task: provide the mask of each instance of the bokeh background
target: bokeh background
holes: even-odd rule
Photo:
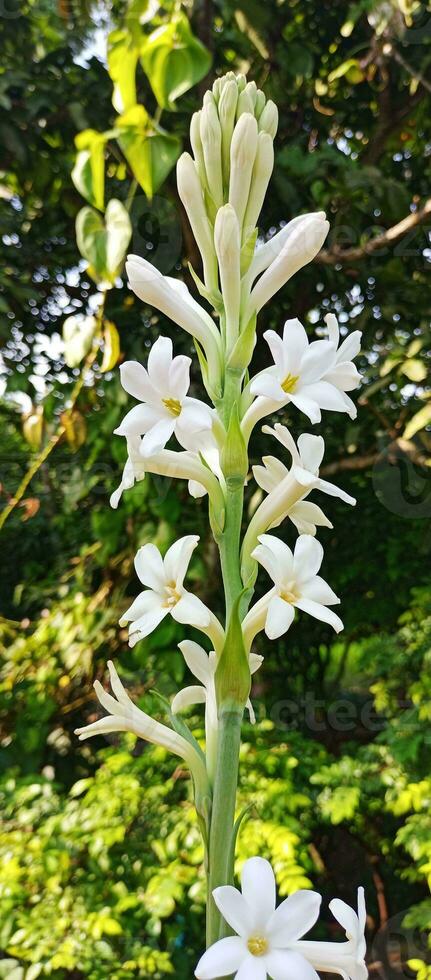
[[[165,753],[127,736],[78,744],[73,728],[99,716],[92,685],[111,656],[139,704],[160,715],[153,689],[168,697],[188,679],[177,644],[184,634],[171,620],[131,651],[117,620],[137,588],[132,559],[138,546],[153,539],[163,550],[180,534],[199,531],[202,541],[189,578],[200,597],[217,607],[220,570],[207,527],[206,502],[189,499],[186,485],[147,476],[113,512],[107,503],[125,462],[123,441],[111,434],[129,404],[118,382],[121,358],[143,359],[160,331],[174,338],[176,352],[192,353],[190,338],[130,294],[120,269],[132,222],[131,249],[151,259],[164,272],[190,279],[188,261],[200,271],[195,247],[177,196],[174,163],[182,147],[188,148],[188,122],[215,76],[231,69],[248,73],[281,108],[274,177],[261,218],[262,237],[302,211],[325,209],[333,227],[323,253],[276,296],[261,326],[279,329],[287,316],[298,315],[317,337],[326,311],[336,312],[343,327],[365,332],[358,420],[326,414],[320,428],[327,445],[325,473],[358,498],[356,510],[324,500],[335,530],[323,530],[325,576],[341,597],[345,631],[338,639],[323,625],[303,616],[279,643],[258,642],[266,660],[253,688],[258,725],[245,727],[239,802],[255,803],[240,837],[238,862],[258,852],[274,862],[281,896],[312,885],[325,895],[322,937],[340,939],[326,905],[335,894],[354,904],[357,885],[367,886],[370,976],[430,980],[427,932],[431,924],[430,709],[431,619],[430,552],[430,304],[431,8],[414,0],[303,0],[220,0],[99,2],[80,0],[0,0],[0,344],[1,665],[0,676],[0,977],[10,980],[131,980],[136,977],[190,977],[202,944],[204,905],[202,854],[186,773]],[[252,446],[253,463],[271,449],[258,432]],[[283,417],[297,435],[304,420],[286,410]],[[264,343],[258,344],[253,367],[268,363]],[[247,505],[257,505],[250,485]]]

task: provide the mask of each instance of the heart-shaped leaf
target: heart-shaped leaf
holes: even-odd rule
[[[117,124],[119,145],[129,164],[137,181],[150,199],[163,183],[176,161],[181,151],[181,143],[179,139],[169,134],[153,122],[142,105],[136,105],[118,119]]]
[[[132,229],[129,215],[123,204],[116,199],[112,199],[107,206],[104,221],[101,215],[91,208],[85,207],[77,214],[76,227],[77,244],[82,256],[89,262],[88,272],[97,283],[113,284],[121,270],[132,233]]]
[[[106,140],[105,135],[91,129],[86,129],[76,137],[75,143],[78,151],[74,167],[71,176],[77,190],[90,204],[102,211],[104,206],[104,153]]]
[[[160,106],[165,109],[175,110],[175,101],[208,73],[212,61],[211,54],[193,34],[187,16],[183,13],[177,13],[169,23],[160,27],[149,36],[144,45],[141,58],[144,70],[147,75],[154,93]]]

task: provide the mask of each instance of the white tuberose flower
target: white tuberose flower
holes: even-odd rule
[[[185,640],[180,643],[179,647],[190,670],[202,685],[195,685],[184,688],[174,697],[171,706],[173,712],[177,713],[195,704],[205,704],[206,752],[208,773],[213,778],[215,771],[218,725],[218,718],[215,682],[215,675],[217,664],[217,655],[213,650],[208,654],[200,645],[193,641]],[[250,671],[252,675],[260,668],[264,657],[251,653],[249,658]],[[246,707],[253,725],[256,721],[254,711],[249,698]]]
[[[266,405],[252,406],[249,410],[253,415],[260,407],[259,418],[281,406],[291,402],[314,423],[321,421],[321,409],[346,412],[354,419],[357,413],[356,408],[345,392],[357,386],[360,379],[355,367],[350,361],[345,360],[346,355],[355,356],[359,349],[360,335],[358,331],[347,338],[337,352],[335,333],[331,326],[331,340],[319,340],[309,343],[306,331],[297,318],[285,322],[282,338],[271,329],[264,334],[274,359],[274,366],[255,377],[250,384],[250,393],[267,400]]]
[[[212,414],[209,406],[187,395],[190,384],[190,371],[191,359],[183,355],[173,357],[172,341],[168,338],[160,336],[154,344],[149,354],[147,371],[139,362],[127,361],[120,368],[122,386],[127,393],[138,399],[143,403],[132,408],[115,432],[129,438],[137,435],[144,436],[139,450],[145,458],[161,451],[174,433],[183,448],[194,451],[198,444],[198,434],[212,429]]]
[[[276,889],[274,873],[268,861],[255,857],[245,862],[242,873],[242,892],[231,886],[218,887],[213,893],[214,900],[226,921],[238,935],[221,939],[206,951],[197,965],[195,976],[200,980],[212,980],[234,974],[237,980],[266,980],[267,975],[274,980],[318,980],[317,973],[307,960],[292,947],[314,924],[318,916],[321,898],[315,891],[300,891],[289,897],[276,909]]]
[[[112,662],[108,660],[111,687],[115,697],[105,691],[99,681],[95,681],[94,686],[99,702],[107,711],[108,715],[84,727],[77,729],[76,733],[81,741],[96,735],[128,731],[154,744],[162,746],[182,758],[189,758],[194,750],[188,741],[166,726],[156,721],[136,706],[127,693]]]
[[[338,899],[334,899],[329,906],[334,916],[346,931],[347,941],[340,943],[305,941],[297,943],[297,949],[313,966],[317,971],[339,974],[346,980],[366,980],[368,973],[365,961],[366,951],[365,929],[366,923],[366,912],[364,890],[361,886],[358,890],[358,913],[344,902]]]
[[[148,588],[141,592],[121,618],[120,626],[130,622],[129,633],[129,643],[132,647],[141,639],[150,634],[169,612],[177,622],[191,625],[209,633],[212,637],[216,628],[218,643],[223,634],[222,628],[211,612],[198,597],[185,590],[183,583],[192,554],[200,538],[195,535],[188,535],[175,542],[168,550],[163,560],[157,547],[153,544],[149,543],[140,548],[135,558],[135,568],[140,581]]]
[[[273,429],[269,426],[263,426],[263,432],[274,436],[289,452],[292,458],[292,465],[290,470],[279,460],[274,457],[266,457],[263,461],[265,466],[253,466],[253,473],[257,482],[268,494],[273,493],[274,499],[282,497],[282,481],[290,476],[304,488],[301,499],[289,509],[288,514],[300,533],[315,533],[315,525],[330,526],[330,522],[323,518],[319,507],[303,499],[313,490],[318,490],[331,496],[337,497],[349,505],[355,505],[356,499],[337,486],[319,477],[319,469],[323,458],[325,446],[323,437],[307,433],[300,434],[297,445],[286,426],[276,423]]]
[[[282,636],[289,628],[293,621],[296,608],[330,625],[338,632],[343,628],[342,620],[327,606],[339,603],[339,599],[330,587],[317,573],[320,568],[324,553],[320,542],[310,535],[301,535],[296,542],[294,554],[288,546],[273,535],[264,534],[259,536],[260,543],[251,555],[267,570],[275,585],[250,611],[242,622],[246,639],[252,638],[263,627],[270,640]]]

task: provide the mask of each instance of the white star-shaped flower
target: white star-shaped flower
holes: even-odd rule
[[[263,412],[266,405],[260,405],[260,417],[281,405],[292,403],[314,423],[321,421],[321,409],[348,413],[353,419],[357,415],[356,408],[345,392],[356,387],[360,378],[355,366],[347,359],[358,354],[361,334],[357,331],[345,340],[337,351],[339,332],[335,336],[334,317],[330,325],[330,338],[309,343],[307,333],[298,319],[288,320],[285,324],[282,337],[271,329],[264,334],[273,356],[274,366],[262,372],[253,379],[250,386],[250,393],[268,400],[267,412]]]
[[[175,542],[168,550],[163,559],[155,544],[149,543],[140,548],[135,558],[135,569],[142,584],[147,587],[135,600],[119,621],[122,626],[129,623],[129,643],[132,647],[141,639],[150,634],[169,613],[177,622],[194,626],[205,631],[212,632],[212,628],[217,623],[219,638],[223,635],[222,628],[212,613],[197,596],[185,590],[183,583],[192,554],[199,540],[198,535],[188,535]]]
[[[210,431],[212,427],[212,411],[210,407],[197,399],[188,396],[191,359],[183,355],[173,356],[172,342],[169,338],[159,337],[149,352],[147,371],[139,362],[127,361],[120,368],[122,387],[142,403],[131,409],[115,432],[126,437],[143,436],[140,451],[145,458],[161,451],[174,433],[183,448],[194,451],[199,449],[199,436]]]
[[[272,535],[263,534],[259,536],[260,543],[251,554],[265,569],[274,582],[274,586],[249,612],[242,623],[245,636],[252,637],[263,627],[269,639],[275,639],[283,635],[289,628],[294,620],[295,609],[299,609],[321,621],[330,624],[337,633],[344,627],[342,621],[328,606],[340,603],[339,599],[330,587],[318,574],[324,554],[322,546],[312,535],[301,535],[298,539],[293,553],[287,544]]]
[[[316,971],[307,960],[294,947],[298,940],[312,928],[318,916],[321,898],[316,892],[302,890],[288,897],[276,909],[276,887],[274,873],[268,861],[259,857],[254,857],[245,862],[242,873],[242,892],[231,886],[223,886],[214,890],[213,895],[216,904],[228,924],[237,934],[218,941],[206,951],[197,965],[195,976],[200,980],[212,980],[234,974],[237,980],[265,980],[268,976],[275,980],[319,980]]]

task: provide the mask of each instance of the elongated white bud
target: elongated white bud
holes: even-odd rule
[[[216,378],[220,371],[220,338],[214,323],[209,315],[190,295],[185,284],[163,276],[157,268],[141,257],[129,254],[126,264],[126,269],[130,285],[133,290],[140,299],[159,310],[197,339],[203,348]]]
[[[235,120],[238,97],[238,89],[235,80],[230,80],[225,85],[221,93],[218,109],[222,136],[222,168],[224,185],[227,189],[229,185],[230,165],[230,154],[231,142],[235,124]]]
[[[243,241],[247,241],[248,236],[255,230],[262,207],[274,164],[274,154],[273,141],[270,135],[265,132],[259,132],[257,152],[252,175],[250,192],[244,220],[243,235]]]
[[[266,103],[266,98],[264,94],[261,90],[258,90],[256,95],[255,112],[255,116],[258,122],[260,118]]]
[[[259,119],[259,131],[265,131],[274,139],[276,135],[278,127],[279,115],[277,107],[273,101],[269,100],[262,112]]]
[[[203,189],[207,185],[207,179],[205,169],[203,150],[200,132],[201,110],[194,113],[191,120],[190,129],[190,141],[198,175]]]
[[[266,270],[253,288],[248,305],[244,322],[248,321],[253,312],[258,312],[285,283],[301,268],[309,262],[313,260],[321,248],[329,230],[329,223],[313,216],[297,228],[287,240],[279,255]]]
[[[321,211],[297,216],[289,222],[275,235],[263,245],[256,249],[250,270],[250,274],[252,282],[259,275],[266,270],[269,266],[279,255],[281,251],[292,234],[310,218],[316,218],[323,221],[327,218],[325,212]]]
[[[223,206],[223,188],[221,158],[221,129],[216,107],[213,99],[205,103],[201,112],[200,125],[200,130],[208,188],[217,208]]]
[[[237,338],[239,329],[240,295],[240,237],[237,216],[232,206],[227,204],[217,212],[214,233],[214,238],[219,267],[221,289],[223,297],[226,319],[227,351],[231,350]]]
[[[230,167],[229,202],[235,210],[240,228],[242,228],[243,221],[249,197],[252,173],[257,151],[258,139],[258,127],[255,117],[249,113],[244,113],[240,118],[235,127],[231,144]]]
[[[248,85],[240,94],[238,99],[237,116],[238,120],[243,113],[249,113],[254,115],[254,111],[255,99],[253,99],[252,95],[248,89]]]
[[[210,289],[217,289],[217,272],[211,227],[206,213],[201,184],[192,157],[187,153],[183,153],[180,157],[177,164],[177,182],[179,195],[188,216],[192,230],[202,258],[205,284]]]

